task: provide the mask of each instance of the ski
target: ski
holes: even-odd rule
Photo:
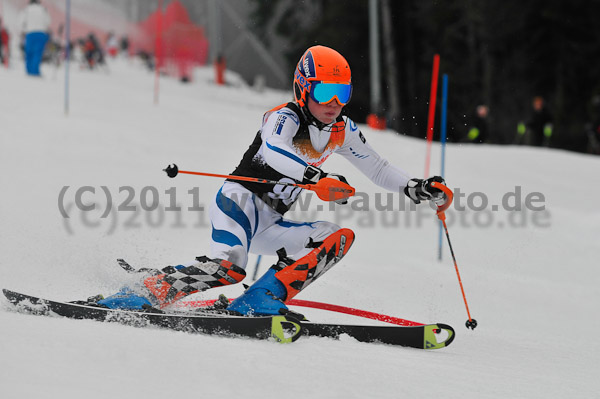
[[[3,294],[18,310],[39,315],[55,315],[75,319],[85,319],[106,322],[116,322],[137,327],[155,326],[179,331],[226,336],[245,337],[260,339],[271,339],[284,343],[292,342],[298,339],[302,333],[302,328],[299,322],[291,317],[281,316],[248,317],[217,313],[209,314],[205,312],[201,315],[174,313],[165,313],[157,309],[152,308],[145,311],[118,310],[85,304],[53,301],[19,293],[3,288]]]
[[[361,342],[382,343],[424,349],[439,349],[450,345],[455,337],[455,331],[450,325],[440,323],[427,325],[420,323],[399,318],[341,306],[310,301],[292,299],[287,305],[311,307],[339,312],[386,322],[392,324],[372,326],[318,323],[312,323],[304,319],[302,315],[296,313],[296,318],[302,321],[303,335],[308,336],[317,336],[338,339],[345,334]],[[173,304],[174,308],[200,310],[212,307],[217,303],[219,308],[225,308],[232,300],[222,295],[216,300],[193,301],[189,302],[183,301]]]
[[[408,327],[404,326],[383,326],[379,325],[375,326],[332,324],[302,322],[303,334],[307,336],[315,336],[333,338],[339,339],[342,335],[347,335],[361,342],[381,343],[421,349],[441,349],[451,344],[455,337],[454,329],[448,325],[440,323],[427,325],[413,326]]]
[[[301,335],[324,337],[338,339],[345,335],[349,336],[360,342],[388,344],[421,349],[439,349],[450,345],[455,337],[455,330],[450,326],[442,323],[416,326],[347,325],[343,324],[316,323],[305,320],[300,321],[299,315],[292,312],[288,315],[251,317],[233,315],[222,310],[202,308],[195,311],[167,313],[158,309],[150,308],[144,311],[118,310],[80,302],[61,302],[44,299],[3,289],[4,296],[21,311],[42,315],[53,315],[76,319],[86,319],[107,322],[117,322],[138,327],[155,326],[179,331],[237,337],[247,337],[259,339],[270,339],[284,343],[295,342]]]

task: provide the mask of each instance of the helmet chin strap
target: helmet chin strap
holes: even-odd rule
[[[324,128],[332,124],[326,124],[318,120],[310,111],[307,104],[303,107],[300,107],[300,108],[304,115],[306,120],[309,124],[315,125],[319,130],[324,130]]]

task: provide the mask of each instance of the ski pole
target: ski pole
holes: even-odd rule
[[[444,192],[448,196],[448,200],[443,206],[438,206],[437,215],[442,223],[451,253],[457,275],[459,283],[466,309],[468,317],[468,319],[465,324],[467,328],[475,329],[477,325],[477,321],[471,317],[464,289],[458,268],[456,259],[451,242],[448,230],[446,223],[446,216],[444,212],[449,208],[452,202],[453,198],[453,194],[451,190],[447,187],[441,183],[433,182],[432,186],[437,188]]]
[[[324,178],[315,184],[305,184],[285,182],[270,180],[259,178],[243,176],[216,174],[212,173],[188,171],[179,170],[176,164],[172,164],[163,169],[169,177],[173,178],[180,173],[185,174],[223,178],[232,180],[253,182],[255,183],[279,185],[295,187],[309,190],[315,192],[319,198],[325,201],[335,201],[348,198],[355,194],[355,189],[351,186],[334,178]]]
[[[258,274],[259,269],[262,257],[262,255],[258,255],[255,265],[252,281],[256,281]]]

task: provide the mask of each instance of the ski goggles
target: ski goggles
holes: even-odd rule
[[[311,89],[309,93],[311,98],[316,102],[320,104],[327,104],[337,98],[338,103],[345,106],[350,100],[352,93],[352,84],[319,82],[312,82]]]

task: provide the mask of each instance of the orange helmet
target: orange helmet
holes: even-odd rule
[[[307,105],[307,101],[309,96],[318,103],[323,104],[329,103],[335,99],[342,105],[347,104],[351,97],[352,89],[350,68],[345,58],[335,50],[324,46],[319,45],[308,48],[298,62],[294,75],[293,88],[295,100],[302,109]]]

